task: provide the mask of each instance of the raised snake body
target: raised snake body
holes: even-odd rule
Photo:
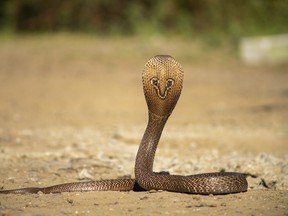
[[[153,189],[197,194],[224,194],[242,192],[247,190],[248,185],[245,174],[230,172],[221,172],[201,174],[186,176],[153,173],[153,165],[156,149],[164,127],[178,100],[182,89],[183,75],[183,71],[181,65],[170,56],[166,55],[157,55],[147,62],[143,71],[142,77],[144,92],[149,112],[149,118],[147,127],[139,147],[136,159],[135,168],[135,179],[120,179],[102,180],[86,182],[80,182],[68,183],[41,188],[24,188],[0,191],[0,194],[17,193],[37,193],[40,191],[44,193],[53,193],[79,191],[94,191],[115,190],[119,191],[136,190],[149,190]]]

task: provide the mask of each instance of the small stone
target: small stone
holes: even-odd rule
[[[74,200],[69,198],[66,199],[66,200],[69,204],[73,204]]]

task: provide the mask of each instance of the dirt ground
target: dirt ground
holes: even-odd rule
[[[60,35],[56,36],[31,36],[11,38],[0,37],[0,188],[4,189],[45,186],[61,183],[132,176],[136,152],[147,122],[147,110],[142,90],[141,74],[145,61],[157,54],[170,54],[182,64],[185,72],[184,87],[181,97],[163,133],[156,157],[154,170],[159,171],[164,170],[174,174],[189,174],[219,171],[236,171],[248,174],[249,190],[244,193],[219,196],[205,196],[156,191],[142,192],[93,192],[52,194],[0,195],[0,215],[192,215],[288,215],[288,65],[268,65],[248,66],[241,63],[236,56],[223,49],[209,49],[194,42],[185,40],[156,37],[150,38],[96,38],[84,36]]]

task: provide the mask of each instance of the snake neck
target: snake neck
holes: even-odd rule
[[[149,117],[148,124],[141,142],[138,151],[136,158],[135,169],[135,177],[137,182],[139,179],[139,183],[141,187],[141,180],[144,179],[148,178],[149,176],[153,175],[153,166],[154,158],[158,143],[162,133],[164,127],[170,115],[164,116],[164,117],[156,115],[150,112],[149,113]]]

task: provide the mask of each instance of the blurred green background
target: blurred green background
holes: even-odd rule
[[[251,36],[284,33],[288,33],[288,0],[282,0],[174,0],[167,1],[157,0],[135,0],[133,1],[123,0],[17,0],[0,0],[0,29],[2,33],[16,33],[77,32],[91,33],[98,35],[138,35],[142,36],[159,35],[172,36],[176,35],[191,38],[199,38],[213,45],[225,43],[236,44],[239,39],[244,36]]]

